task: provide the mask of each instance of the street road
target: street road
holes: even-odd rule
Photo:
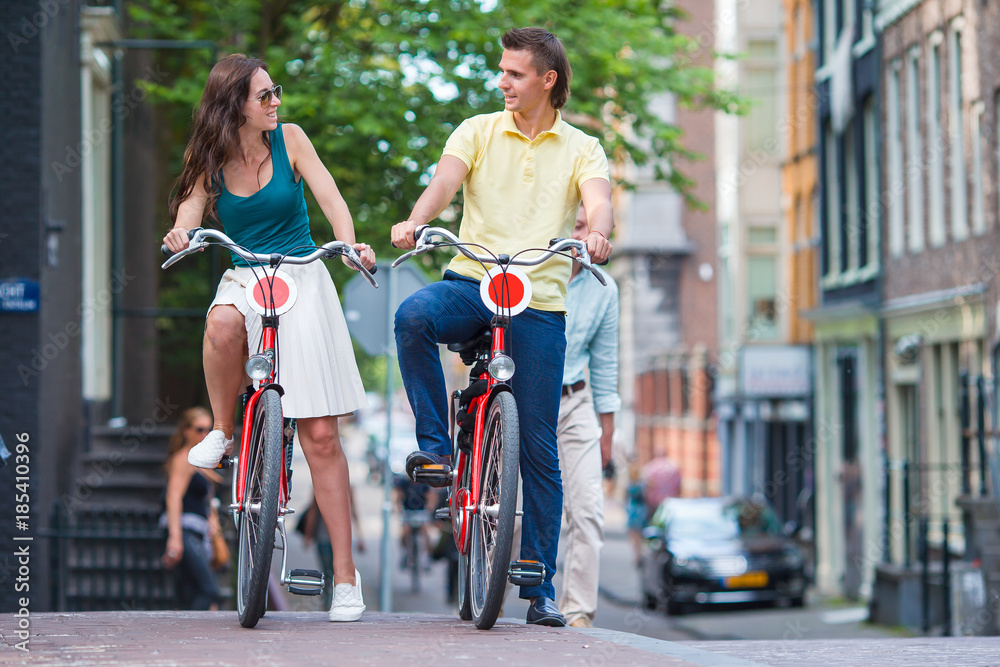
[[[595,627],[632,633],[669,641],[843,639],[851,638],[868,639],[905,636],[900,631],[866,624],[867,609],[858,603],[832,603],[813,600],[804,608],[722,608],[675,617],[647,610],[639,604],[639,581],[624,527],[625,518],[621,500],[611,497],[606,506],[606,542],[601,561],[601,601],[595,620]],[[343,430],[345,447],[351,466],[351,474],[366,550],[354,553],[358,568],[362,575],[365,602],[369,610],[379,611],[379,589],[382,488],[368,483],[364,454],[366,435],[346,426]],[[453,615],[455,608],[445,600],[445,562],[429,562],[429,569],[422,573],[420,594],[411,593],[409,574],[399,567],[399,515],[394,513],[391,528],[393,547],[390,563],[393,577],[392,611]],[[311,495],[308,471],[304,460],[296,459],[292,506],[304,510]],[[314,551],[304,550],[297,534],[290,530],[290,567],[318,567]],[[523,620],[528,604],[516,598],[516,589],[511,589],[501,616],[512,621]],[[287,596],[288,608],[293,611],[317,611],[321,609],[321,597]],[[561,578],[557,572],[555,582],[557,591],[561,590]]]

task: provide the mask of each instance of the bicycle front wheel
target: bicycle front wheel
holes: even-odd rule
[[[241,626],[253,628],[266,610],[267,590],[277,522],[281,465],[283,421],[279,394],[272,388],[262,393],[255,406],[251,429],[243,507],[240,517],[238,536],[239,544],[237,578],[237,609]]]
[[[478,629],[489,629],[494,625],[503,602],[508,575],[516,509],[519,459],[519,433],[516,403],[510,392],[501,392],[492,399],[488,408],[483,445],[482,471],[479,504],[473,518],[469,562],[469,599],[473,621]]]

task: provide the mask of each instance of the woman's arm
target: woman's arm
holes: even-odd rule
[[[191,194],[179,206],[174,226],[163,239],[163,243],[173,252],[180,252],[188,247],[189,241],[187,234],[188,230],[200,227],[209,198],[205,186],[205,179],[201,178],[196,182]]]
[[[356,243],[355,230],[349,209],[329,171],[321,161],[313,145],[302,129],[296,125],[287,123],[282,126],[287,150],[293,171],[301,175],[306,182],[331,225],[336,239],[353,245],[361,254],[362,262],[369,270],[375,264],[374,252],[365,244]]]
[[[183,498],[195,470],[186,460],[185,456],[179,453],[172,457],[169,467],[166,494],[166,507],[168,535],[166,550],[162,559],[165,566],[169,568],[179,563],[183,554],[183,533],[181,521]]]

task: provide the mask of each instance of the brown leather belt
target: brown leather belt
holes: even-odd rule
[[[582,390],[586,385],[585,380],[581,380],[571,385],[562,385],[562,396],[569,396]]]

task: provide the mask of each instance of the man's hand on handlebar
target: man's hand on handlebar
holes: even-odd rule
[[[175,254],[189,248],[189,230],[183,227],[177,226],[169,231],[163,238],[163,243],[171,252]]]
[[[592,231],[587,234],[585,241],[592,263],[597,264],[604,264],[609,258],[613,248],[611,243],[600,232]]]
[[[376,257],[373,249],[369,245],[362,243],[357,243],[352,246],[357,252],[362,263],[367,270],[371,272],[376,263]],[[342,256],[342,261],[349,267],[356,270],[355,268],[346,257]]]
[[[421,226],[416,222],[410,220],[406,220],[393,226],[391,230],[391,242],[394,247],[405,250],[409,250],[415,247],[414,231]]]

